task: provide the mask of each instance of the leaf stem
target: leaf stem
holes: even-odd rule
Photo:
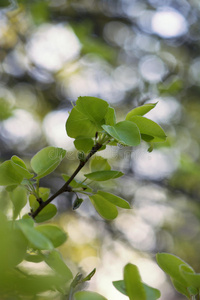
[[[56,197],[65,192],[71,192],[72,190],[70,186],[69,185],[71,182],[79,172],[85,165],[90,158],[102,147],[102,144],[98,143],[96,143],[92,148],[88,155],[86,157],[84,161],[80,161],[78,166],[66,183],[56,192],[48,199],[44,202],[41,202],[39,207],[33,212],[30,212],[29,214],[33,219],[39,214],[41,210],[45,207],[56,198]]]

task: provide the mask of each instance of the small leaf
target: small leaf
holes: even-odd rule
[[[116,140],[120,143],[127,146],[136,146],[140,144],[140,133],[138,128],[133,122],[127,121],[123,121],[118,123],[113,126],[105,125],[102,126],[103,129]]]
[[[198,293],[198,289],[194,287],[188,287],[188,291],[190,295],[196,296]]]
[[[66,150],[59,148],[49,146],[49,147],[44,148],[35,154],[35,155],[31,160],[31,166],[34,171],[37,175],[36,179],[42,178],[43,177],[49,174],[54,171],[63,159],[66,153]]]
[[[102,191],[98,191],[98,193],[97,194],[101,196],[111,203],[119,207],[127,209],[130,209],[130,207],[129,203],[125,200],[113,194]]]
[[[157,103],[147,103],[147,104],[137,107],[132,110],[127,114],[126,119],[126,120],[131,121],[132,117],[135,116],[139,116],[137,115],[141,116],[145,115],[147,113],[155,107]]]
[[[108,162],[107,159],[104,158],[100,156],[96,156],[91,160],[90,164],[90,168],[92,172],[98,171],[111,170],[111,167]]]
[[[84,200],[80,198],[76,198],[76,199],[73,205],[73,210],[74,210],[78,209],[83,202]]]
[[[125,175],[121,172],[112,170],[107,170],[109,171],[98,171],[86,174],[84,174],[85,177],[91,180],[98,181],[104,181],[117,178],[122,176]]]
[[[86,192],[92,192],[92,190],[89,186],[74,179],[70,182],[70,186],[76,189],[81,188]],[[69,180],[70,176],[66,174],[62,174],[63,179],[67,182]]]
[[[156,300],[160,298],[161,296],[161,294],[159,290],[150,286],[147,286],[149,285],[143,283],[143,287],[145,291],[146,295],[146,299],[149,300]]]
[[[45,261],[50,268],[54,270],[57,274],[63,278],[65,282],[66,282],[70,281],[73,277],[72,273],[63,260],[59,252],[55,251],[50,252],[49,254],[45,255]]]
[[[48,238],[52,243],[55,248],[59,247],[61,245],[66,241],[67,237],[66,233],[57,226],[55,225],[50,224],[46,224],[44,225],[40,225],[36,227],[36,230],[40,232]]]
[[[171,280],[176,290],[180,293],[184,295],[189,299],[191,299],[190,296],[190,295],[186,286],[183,285],[178,281],[172,278],[171,279]]]
[[[96,272],[96,268],[94,268],[82,281],[82,282],[91,280],[92,276],[93,277]]]
[[[13,166],[10,160],[8,160],[4,162],[0,165],[0,185],[2,186],[19,185],[23,179],[23,176],[19,173],[17,171]]]
[[[27,261],[35,263],[39,263],[43,261],[44,260],[44,256],[40,253],[36,254],[38,253],[27,253],[24,259]]]
[[[93,205],[97,211],[102,217],[106,219],[111,220],[116,218],[118,214],[118,211],[115,205],[111,204],[111,203],[101,196],[97,194],[94,195],[89,197]]]
[[[157,261],[159,266],[163,269],[163,271],[169,275],[174,279],[186,287],[188,286],[186,281],[181,273],[179,268],[181,265],[185,265],[186,266],[194,273],[193,269],[185,262],[178,257],[174,255],[166,253],[158,253],[156,256]]]
[[[74,295],[75,300],[107,300],[106,298],[99,294],[95,292],[87,291],[79,291],[81,292],[76,292]]]
[[[28,171],[26,166],[23,160],[18,157],[14,155],[14,156],[11,157],[11,162],[13,166],[19,174],[20,174],[25,178],[29,179],[33,177],[34,175],[32,174]]]
[[[124,280],[120,280],[118,281],[114,281],[112,282],[115,288],[123,294],[127,296],[127,294],[125,286]]]
[[[11,192],[9,193],[11,201],[12,201],[13,205],[13,219],[15,219],[19,216],[20,212],[25,205],[26,205],[27,201],[27,194],[26,190],[22,187],[19,186]]]
[[[146,295],[145,290],[141,281],[141,278],[138,269],[135,265],[129,263],[129,264],[126,265],[124,269],[124,279],[126,291],[128,296],[130,300],[146,300]]]
[[[131,117],[130,121],[136,124],[143,138],[143,135],[150,136],[151,136],[154,138],[150,141],[155,142],[162,142],[166,140],[166,135],[164,131],[158,124],[151,120],[147,118],[140,116],[134,116],[132,117]],[[143,140],[146,140],[146,136],[145,139]]]
[[[85,153],[89,152],[92,148],[94,146],[94,142],[92,138],[79,137],[74,140],[74,144],[75,146],[78,151],[83,151]]]
[[[29,224],[26,219],[24,219],[19,222],[18,221],[18,226],[21,230],[24,235],[31,244],[32,245],[37,249],[44,250],[51,250],[53,249],[53,245],[49,239],[41,233],[37,231],[34,227]]]
[[[35,220],[37,223],[44,222],[51,219],[52,218],[56,215],[57,211],[57,209],[55,205],[50,203],[50,205],[49,203],[46,207],[45,206],[42,210],[35,218]]]

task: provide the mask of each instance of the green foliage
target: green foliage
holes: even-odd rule
[[[115,110],[104,100],[92,97],[79,97],[66,122],[66,131],[70,137],[75,138],[74,145],[79,152],[77,159],[79,163],[77,168],[72,175],[62,174],[64,185],[52,196],[50,188],[40,186],[40,179],[52,173],[59,165],[65,156],[67,150],[50,146],[44,148],[35,154],[30,161],[30,165],[36,176],[27,167],[24,161],[15,155],[0,165],[0,185],[5,187],[12,204],[13,217],[11,221],[0,211],[0,234],[1,238],[0,257],[1,262],[0,275],[0,295],[2,299],[28,299],[32,297],[38,299],[40,293],[54,291],[61,295],[73,297],[77,300],[107,300],[103,296],[94,292],[76,290],[86,281],[90,280],[95,273],[96,269],[85,276],[79,272],[73,279],[73,274],[62,258],[59,252],[55,249],[65,243],[67,239],[66,233],[56,225],[50,224],[36,224],[51,220],[58,213],[55,205],[51,203],[57,196],[65,192],[71,192],[76,195],[76,199],[73,203],[73,210],[78,209],[85,199],[79,198],[79,193],[86,195],[100,216],[107,220],[114,220],[118,214],[118,208],[125,209],[130,209],[129,203],[123,198],[108,192],[96,190],[99,183],[110,180],[119,178],[124,175],[121,171],[111,169],[109,162],[101,156],[94,156],[97,152],[106,148],[109,144],[115,146],[119,143],[125,146],[136,146],[140,144],[141,139],[157,141],[164,141],[166,137],[164,132],[158,124],[141,116],[154,108],[155,104],[149,104],[134,109],[127,115],[126,120],[116,123],[116,117]],[[142,283],[138,269],[135,265],[127,264],[124,269],[124,280],[113,283],[118,290],[128,296],[130,300],[157,300],[160,295],[159,291]],[[193,296],[199,287],[199,274],[190,274],[190,268],[181,261],[176,259],[171,269],[164,264],[173,259],[169,257],[163,261],[163,257],[159,256],[159,263],[176,281],[176,287],[181,284],[180,290],[190,281],[188,293]],[[30,275],[26,270],[22,270],[20,264],[23,260],[35,263],[43,262],[52,270],[46,275]],[[90,173],[84,174],[86,180],[80,181],[75,178],[84,166],[90,160]],[[28,202],[31,211],[21,218],[21,212]],[[40,17],[37,13],[37,5],[34,5],[32,13],[35,17],[35,21],[39,23]],[[90,185],[94,181],[95,185]]]

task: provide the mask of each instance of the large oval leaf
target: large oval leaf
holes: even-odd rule
[[[152,137],[151,140],[153,142],[162,142],[166,140],[166,135],[164,131],[158,124],[151,120],[147,118],[140,116],[132,116],[130,119],[130,121],[136,124],[142,136],[143,135]],[[148,138],[146,137],[144,139],[145,140]],[[141,137],[143,138],[143,136]]]
[[[93,205],[97,211],[102,217],[106,219],[111,220],[116,218],[118,214],[118,211],[115,205],[114,205],[108,201],[103,197],[97,194],[94,195],[89,197]]]
[[[127,146],[136,146],[140,144],[140,139],[141,139],[139,130],[137,126],[132,122],[128,121],[123,121],[113,125],[115,126],[103,125],[102,127],[107,133],[120,143]]]
[[[130,300],[146,300],[146,295],[141,279],[138,269],[135,265],[128,263],[124,268],[124,280],[127,296],[128,296]]]
[[[44,148],[35,154],[33,158],[31,160],[31,166],[34,171],[37,175],[36,179],[42,178],[43,177],[49,174],[54,171],[63,159],[67,151],[61,148],[58,148],[50,146],[45,148]]]
[[[35,218],[35,220],[37,223],[44,222],[51,219],[52,218],[56,215],[57,211],[57,209],[55,205],[50,203],[50,205],[49,203],[46,207],[45,206],[42,210]]]
[[[107,300],[106,298],[99,294],[95,292],[85,291],[79,291],[81,292],[76,292],[74,295],[75,300]]]
[[[50,224],[46,224],[44,225],[40,225],[36,227],[36,230],[40,232],[48,238],[52,243],[55,248],[60,246],[61,245],[66,241],[67,237],[66,233],[57,226],[55,225]]]
[[[110,170],[106,170],[104,171],[98,171],[86,174],[84,174],[85,177],[91,180],[98,181],[105,181],[110,179],[114,179],[120,177],[124,175],[123,173],[119,171]]]
[[[18,185],[22,182],[23,178],[23,176],[19,173],[17,171],[13,166],[10,160],[3,162],[0,166],[0,185],[3,186]]]
[[[74,144],[75,146],[78,151],[83,151],[85,153],[89,152],[92,148],[94,146],[94,142],[92,138],[79,137],[74,140]]]
[[[127,209],[130,209],[130,207],[129,203],[125,200],[113,194],[106,192],[102,191],[98,191],[98,193],[97,194],[101,196],[111,203],[119,207]]]
[[[171,277],[186,287],[188,286],[186,281],[182,274],[181,274],[179,266],[183,265],[187,266],[194,274],[194,271],[188,264],[178,257],[174,255],[166,253],[158,253],[156,256],[157,261],[159,266],[164,270],[164,272],[171,276]]]

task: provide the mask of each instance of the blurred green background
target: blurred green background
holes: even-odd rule
[[[67,137],[65,130],[65,123],[69,112],[78,96],[95,96],[107,101],[117,110],[117,119],[120,121],[130,109],[148,102],[158,102],[156,108],[147,115],[163,127],[168,135],[167,142],[156,146],[152,153],[147,152],[148,147],[145,143],[136,148],[110,147],[101,154],[110,160],[112,166],[123,171],[126,175],[111,186],[104,187],[128,200],[134,209],[127,212],[121,211],[118,218],[112,222],[103,221],[86,202],[74,213],[71,208],[73,199],[71,195],[61,195],[55,202],[60,212],[53,221],[61,225],[68,234],[68,241],[60,249],[69,266],[76,271],[80,268],[89,273],[96,266],[97,273],[90,283],[90,289],[101,293],[110,299],[122,300],[127,298],[116,291],[110,281],[121,279],[123,266],[130,261],[138,266],[144,282],[161,289],[162,295],[161,299],[184,299],[173,290],[164,274],[155,263],[155,253],[163,251],[170,252],[181,257],[193,266],[195,270],[200,272],[200,159],[199,155],[200,139],[200,8],[199,0],[48,0],[44,1],[12,0],[0,0],[0,163],[15,154],[27,161],[40,149],[48,145],[62,147],[67,150],[66,159],[54,174],[43,179],[43,186],[52,188],[52,192],[56,191],[63,183],[60,172],[71,174],[77,164],[77,154],[74,150],[73,140]],[[10,204],[5,191],[1,189],[0,208],[9,213]]]

